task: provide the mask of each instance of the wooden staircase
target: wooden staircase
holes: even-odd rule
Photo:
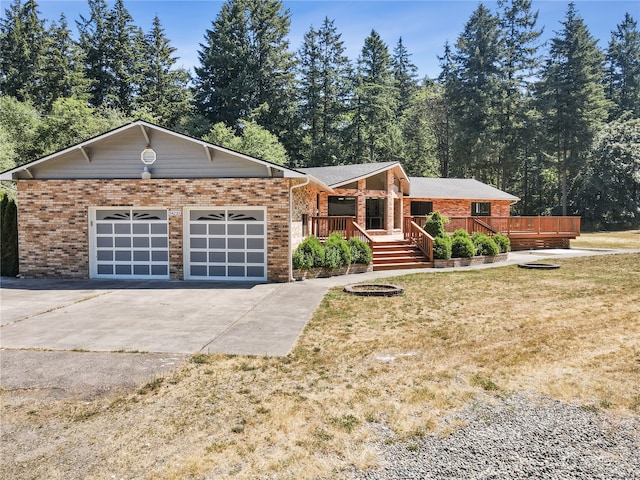
[[[426,268],[432,268],[434,263],[428,260],[417,246],[406,240],[390,240],[388,241],[376,241],[373,245],[372,251],[373,255],[373,260],[372,262],[374,271],[403,269]]]

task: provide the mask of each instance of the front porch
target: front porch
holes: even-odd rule
[[[355,216],[316,216],[310,218],[311,233],[319,239],[324,239],[334,232],[338,232],[347,239],[355,237],[368,243],[374,253],[374,270],[408,268],[433,267],[433,238],[423,230],[427,216],[414,216],[404,217],[401,230],[395,230],[390,234],[376,230],[367,230],[357,223]],[[551,248],[570,248],[570,241],[580,235],[580,217],[564,217],[516,216],[514,217],[451,217],[446,229],[450,234],[458,229],[464,229],[471,234],[481,232],[491,236],[496,233],[501,233],[509,237],[512,251]]]

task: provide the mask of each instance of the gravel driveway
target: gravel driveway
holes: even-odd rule
[[[358,480],[427,479],[540,479],[628,480],[640,479],[640,417],[620,418],[586,408],[556,401],[531,394],[518,393],[504,400],[488,397],[447,418],[447,422],[466,425],[453,431],[449,436],[433,434],[407,442],[400,442],[384,425],[380,425],[380,439],[371,447],[387,461],[378,471],[355,471],[351,477]]]

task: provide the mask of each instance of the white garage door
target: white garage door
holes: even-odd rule
[[[169,279],[168,210],[152,209],[107,209],[95,208],[90,211],[90,250],[91,254],[90,277],[95,278],[167,279]]]
[[[189,233],[185,237],[185,279],[262,281],[266,280],[266,208],[219,208],[206,209],[187,209],[185,231]]]

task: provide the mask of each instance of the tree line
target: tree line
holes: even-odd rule
[[[515,214],[581,214],[589,227],[637,227],[640,216],[640,31],[629,13],[613,29],[606,49],[601,51],[573,2],[567,5],[566,15],[548,45],[542,44],[542,30],[531,0],[501,0],[494,11],[480,3],[453,44],[446,43],[439,58],[441,70],[438,78],[421,78],[401,37],[391,49],[374,29],[366,38],[357,60],[348,59],[340,33],[329,18],[308,30],[296,51],[288,43],[291,16],[281,0],[227,0],[205,33],[199,51],[199,63],[192,73],[176,66],[175,50],[156,16],[148,33],[137,27],[122,0],[109,7],[105,0],[88,0],[90,15],[75,20],[77,34],[74,38],[64,15],[47,25],[40,17],[36,0],[13,0],[0,25],[0,168],[5,169],[62,148],[138,118],[291,167],[333,165],[398,160],[410,176],[473,177],[521,197]]]

